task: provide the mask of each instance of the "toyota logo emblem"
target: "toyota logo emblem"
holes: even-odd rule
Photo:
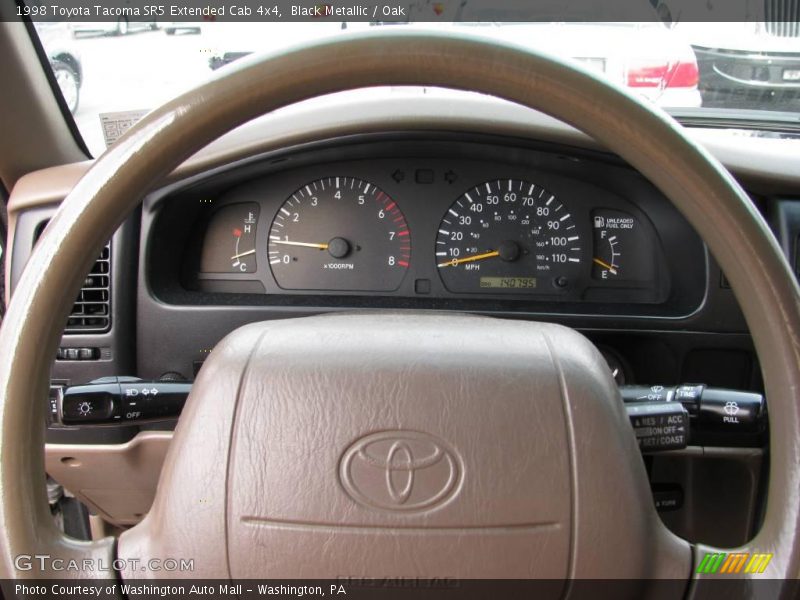
[[[457,453],[447,444],[431,435],[419,432],[401,430],[375,433],[360,438],[345,451],[340,462],[339,475],[343,488],[355,501],[370,508],[403,512],[422,511],[440,506],[453,497],[459,488],[462,471]]]

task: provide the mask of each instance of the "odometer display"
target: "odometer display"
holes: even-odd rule
[[[466,192],[450,206],[439,226],[436,243],[436,261],[443,283],[452,293],[556,293],[567,288],[581,273],[583,257],[582,240],[570,210],[548,190],[531,182],[513,179],[501,179],[485,182]]]
[[[536,287],[536,278],[530,277],[480,277],[480,288],[499,289],[532,289]]]
[[[404,216],[393,199],[371,183],[351,177],[329,177],[311,182],[298,189],[282,204],[270,227],[268,245],[268,262],[277,283],[283,290],[393,291],[399,287],[409,265],[411,249],[410,233]]]

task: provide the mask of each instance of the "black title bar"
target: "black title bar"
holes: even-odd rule
[[[175,0],[164,2],[157,0],[0,0],[0,20],[13,21],[27,18],[41,22],[115,22],[119,19],[172,22],[285,22],[294,21],[391,22],[395,23],[412,22],[643,22],[651,21],[680,22],[785,22],[798,20],[798,3],[787,3],[780,0],[720,0],[712,3],[693,0],[622,0],[611,2],[599,2],[595,0],[395,0],[368,1],[346,0]]]

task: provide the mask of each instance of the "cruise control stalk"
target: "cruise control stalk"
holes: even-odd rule
[[[718,388],[713,388],[700,384],[685,384],[669,387],[659,385],[649,386],[627,385],[619,388],[642,452],[655,452],[683,448],[689,445],[730,446],[738,447],[759,446],[766,429],[766,406],[764,398],[761,394]]]

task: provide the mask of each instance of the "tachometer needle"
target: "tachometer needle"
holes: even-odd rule
[[[292,241],[284,240],[272,240],[272,243],[279,244],[297,246],[307,247],[314,248],[322,250],[328,249],[329,244],[325,243],[309,243]]]
[[[606,269],[613,275],[618,275],[618,270],[617,272],[618,267],[611,265],[604,261],[598,258],[593,257],[593,262]]]
[[[235,260],[256,253],[256,249],[252,249],[252,250],[245,252],[237,254],[231,257],[231,260]]]
[[[500,255],[499,251],[492,251],[486,253],[469,256],[458,259],[454,259],[440,263],[436,266],[441,267],[452,266],[456,266],[463,263],[477,261],[495,257],[497,257]]]

